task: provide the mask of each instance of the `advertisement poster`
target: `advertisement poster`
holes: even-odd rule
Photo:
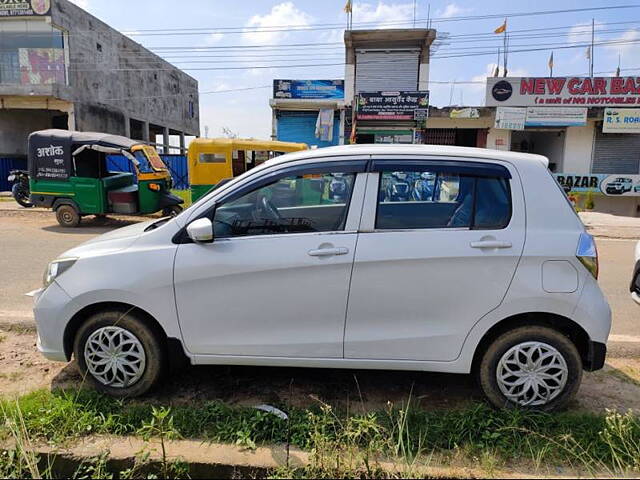
[[[528,107],[526,114],[525,127],[542,127],[546,126],[551,127],[558,126],[585,126],[587,123],[587,108],[577,107]]]
[[[0,18],[5,17],[37,16],[45,16],[50,14],[51,6],[51,0],[0,0]]]
[[[273,85],[273,96],[277,99],[344,99],[344,80],[291,80],[275,79]]]
[[[498,129],[520,130],[524,130],[526,118],[526,108],[514,107],[498,107],[496,111],[495,123],[494,127]]]
[[[64,50],[60,49],[44,48],[19,48],[19,61],[21,76],[21,84],[41,85],[60,83],[65,83]]]
[[[640,77],[511,77],[503,78],[490,76],[487,80],[486,99],[486,106],[529,106],[544,105],[589,107],[594,106],[631,106],[640,105]]]
[[[604,114],[602,133],[640,133],[640,108],[631,108],[627,109],[613,108],[606,108]]]
[[[558,182],[566,191],[577,192],[589,192],[600,193],[609,196],[640,196],[640,175],[634,175],[616,174],[612,175],[606,174],[592,174],[578,175],[562,173],[553,174]]]
[[[469,107],[470,108],[453,109],[450,113],[450,118],[462,118],[467,119],[480,118],[480,114],[478,109]]]
[[[358,97],[357,116],[357,120],[414,120],[415,116],[415,111],[428,109],[429,103],[429,91],[397,91],[395,92],[361,92]]]

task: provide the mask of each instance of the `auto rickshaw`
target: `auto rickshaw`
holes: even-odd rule
[[[284,153],[306,150],[309,148],[307,144],[287,142],[247,139],[231,139],[227,138],[209,139],[200,138],[192,141],[189,146],[188,153],[188,164],[189,180],[191,187],[191,199],[193,203],[214,188],[223,180],[237,176],[265,161]]]
[[[29,136],[29,153],[28,160],[30,191],[30,201],[36,206],[52,208],[60,225],[64,227],[77,227],[83,216],[90,215],[103,216],[107,214],[149,214],[162,211],[164,215],[176,214],[182,210],[183,199],[170,193],[172,178],[166,166],[154,148],[124,137],[102,133],[53,130],[36,131]],[[133,163],[135,173],[108,171],[107,156],[112,154],[123,155]]]

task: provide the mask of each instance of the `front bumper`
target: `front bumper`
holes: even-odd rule
[[[55,281],[43,291],[39,292],[35,294],[34,315],[38,333],[37,348],[48,360],[67,362],[68,360],[64,350],[64,333],[68,319],[64,313],[71,299]]]

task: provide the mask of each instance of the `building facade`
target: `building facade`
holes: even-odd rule
[[[26,139],[32,131],[49,128],[56,128],[113,133],[154,143],[157,135],[162,135],[164,151],[168,151],[169,135],[179,135],[183,147],[185,135],[199,135],[198,82],[193,78],[67,0],[16,0],[9,2],[0,2],[0,121],[0,157],[22,157],[26,155]]]
[[[323,147],[344,144],[344,123],[345,119],[344,102],[344,83],[343,79],[325,80],[305,80],[275,79],[273,89],[273,96],[269,103],[272,109],[272,139],[290,142],[305,143],[311,146]]]

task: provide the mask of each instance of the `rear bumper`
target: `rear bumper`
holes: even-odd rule
[[[590,341],[589,346],[587,358],[583,361],[583,369],[590,372],[602,369],[605,363],[607,349],[606,344],[598,342],[594,342]]]

